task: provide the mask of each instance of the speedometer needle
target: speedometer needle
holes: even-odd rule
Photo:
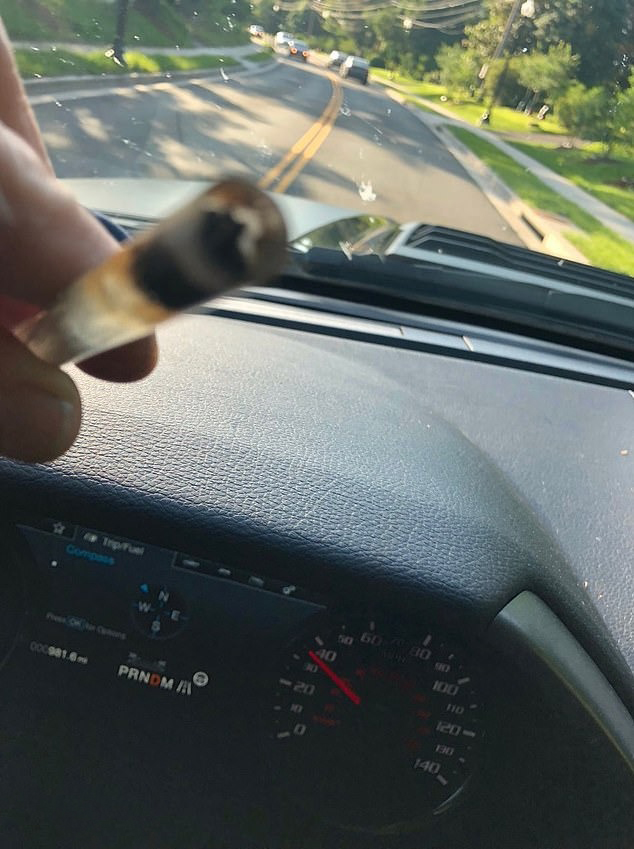
[[[309,655],[312,661],[318,665],[322,670],[351,701],[358,706],[361,702],[361,699],[357,693],[341,678],[336,674],[332,668],[317,655],[314,651],[310,650]]]

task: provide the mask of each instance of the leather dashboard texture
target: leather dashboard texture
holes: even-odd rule
[[[337,587],[341,594],[398,595],[459,623],[464,630],[482,633],[502,606],[525,588],[537,592],[569,626],[632,710],[632,671],[634,667],[633,398],[625,391],[445,357],[210,316],[188,316],[161,331],[162,357],[156,373],[139,384],[111,386],[74,371],[84,399],[84,428],[76,447],[54,464],[33,467],[2,461],[0,476],[6,506],[80,512],[84,521],[113,521],[132,536],[204,554],[211,545],[227,559],[251,558],[274,573],[294,574],[316,588]]]

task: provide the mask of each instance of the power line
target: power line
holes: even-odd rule
[[[343,24],[357,24],[370,14],[392,8],[403,13],[397,16],[403,27],[407,30],[422,28],[439,31],[448,34],[458,34],[466,24],[478,18],[482,5],[482,0],[423,0],[423,2],[396,0],[370,0],[366,2],[360,0],[296,0],[278,0],[277,5],[281,11],[296,12],[309,9],[324,19],[331,17]]]
[[[416,3],[398,2],[398,0],[391,0],[391,5],[403,10],[427,14],[451,10],[459,10],[475,4],[481,6],[483,0],[430,0],[424,4]]]
[[[391,8],[421,16],[419,21],[423,21],[428,15],[455,14],[459,13],[475,15],[482,4],[482,0],[431,0],[421,3],[403,3],[398,0],[372,0],[366,3],[362,3],[358,0],[338,0],[338,2],[329,2],[329,0],[310,0],[309,4],[302,0],[280,0],[278,4],[281,10],[298,11],[309,6],[318,13],[325,12],[335,15],[362,15]]]

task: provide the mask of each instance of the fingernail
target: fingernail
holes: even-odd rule
[[[4,395],[0,401],[0,454],[15,459],[31,462],[45,462],[59,456],[70,447],[79,429],[80,413],[79,406],[71,401],[30,386],[23,386]]]

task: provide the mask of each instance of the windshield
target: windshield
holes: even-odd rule
[[[634,75],[630,63],[634,41],[632,0],[433,0],[358,2],[331,0],[179,0],[35,0],[22,4],[0,0],[0,12],[15,48],[17,60],[56,171],[61,178],[215,180],[227,174],[245,175],[271,193],[304,198],[367,216],[448,227],[634,276]],[[117,183],[113,182],[110,212],[116,211]]]

